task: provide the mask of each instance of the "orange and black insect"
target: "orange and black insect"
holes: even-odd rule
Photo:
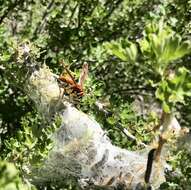
[[[88,65],[86,64],[84,64],[82,70],[79,80],[77,83],[74,77],[70,71],[66,66],[65,69],[65,73],[61,74],[59,78],[57,79],[59,80],[61,85],[60,85],[64,90],[64,95],[68,95],[73,98],[81,98],[84,94],[83,85],[84,87],[84,82],[87,76],[88,72]]]

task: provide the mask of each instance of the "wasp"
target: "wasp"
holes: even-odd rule
[[[64,69],[65,72],[60,75],[58,79],[61,85],[59,86],[64,89],[64,95],[68,95],[73,98],[73,99],[77,97],[78,99],[84,96],[84,83],[87,77],[88,73],[88,64],[83,64],[82,69],[79,80],[77,83],[71,71],[66,67],[64,67],[65,71]]]

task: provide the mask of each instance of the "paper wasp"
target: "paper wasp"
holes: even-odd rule
[[[68,95],[73,98],[82,98],[80,97],[84,96],[84,91],[83,89],[84,85],[84,81],[86,80],[88,72],[88,64],[83,64],[82,70],[80,76],[79,80],[77,83],[71,71],[65,66],[64,68],[64,72],[60,75],[58,79],[60,83],[60,87],[64,89],[64,95]]]

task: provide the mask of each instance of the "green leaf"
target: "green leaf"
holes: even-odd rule
[[[120,39],[120,40],[116,42],[114,41],[113,41],[110,43],[106,43],[105,46],[108,51],[113,55],[117,56],[119,58],[124,61],[134,62],[136,60],[137,54],[137,48],[135,44],[130,42],[129,41],[124,39]]]
[[[169,102],[176,103],[177,102],[184,103],[184,96],[185,94],[183,90],[181,89],[180,88],[177,92],[176,90],[174,94],[173,92],[173,94],[169,96]]]
[[[130,47],[128,48],[126,48],[126,50],[129,61],[133,61],[133,63],[136,59],[137,55],[137,48],[135,44],[131,43]]]
[[[116,123],[116,119],[113,117],[108,117],[107,120],[108,123],[112,125],[114,125]]]
[[[164,101],[162,104],[162,109],[163,107],[164,112],[169,113],[170,113],[170,108],[168,104]]]
[[[123,48],[119,46],[121,45],[114,43],[110,44],[106,44],[106,49],[108,49],[111,53],[112,54],[116,56],[122,60],[125,61],[129,60],[127,58],[127,56],[124,49],[121,49]]]
[[[155,93],[156,98],[158,98],[160,100],[164,101],[165,100],[164,93],[162,92],[160,88],[157,88],[156,92]]]
[[[145,31],[147,32],[143,33],[146,35],[144,37],[139,43],[141,47],[140,47],[144,56],[148,57],[152,60],[153,58],[154,60],[152,63],[153,68],[162,76],[163,76],[170,63],[174,61],[183,57],[191,52],[191,42],[189,41],[184,41],[180,35],[176,33],[167,26],[161,22],[157,25],[155,24],[149,26],[150,29],[146,28]]]

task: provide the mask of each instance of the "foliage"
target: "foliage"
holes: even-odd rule
[[[18,172],[15,167],[14,164],[3,161],[0,161],[0,189],[3,190],[35,190],[35,188],[34,187],[23,184],[21,179],[19,178],[18,173]]]
[[[167,173],[167,182],[163,184],[161,188],[164,189],[170,189],[174,190],[174,189],[178,190],[185,189],[189,189],[190,185],[191,185],[190,176],[191,173],[190,172],[191,164],[190,155],[187,151],[186,149],[182,149],[182,150],[175,154],[171,159],[170,163],[172,167],[172,169],[171,171]]]
[[[190,33],[191,27],[190,16],[191,2],[187,0],[153,0],[149,1],[143,0],[67,0],[63,1],[59,0],[31,0],[27,1],[21,0],[0,1],[0,80],[0,143],[1,159],[7,159],[11,162],[17,161],[15,164],[20,173],[27,173],[26,169],[29,163],[40,164],[47,154],[52,145],[50,137],[59,123],[59,118],[55,119],[55,123],[46,129],[41,126],[42,119],[35,109],[33,103],[25,94],[22,87],[27,76],[22,67],[18,48],[23,42],[30,41],[32,64],[46,63],[55,73],[60,74],[63,68],[60,63],[63,59],[75,73],[78,73],[84,61],[90,65],[89,78],[86,84],[86,94],[80,105],[80,109],[96,118],[106,130],[113,143],[124,148],[133,149],[139,149],[139,142],[149,143],[153,139],[153,134],[148,132],[157,124],[158,120],[149,109],[156,97],[166,112],[176,111],[182,125],[189,127],[191,122],[190,111],[190,74],[191,70],[190,61]],[[173,158],[178,164],[173,165],[180,170],[184,184],[180,180],[169,175],[169,189],[183,189],[189,186],[190,169],[183,171],[188,167],[184,165],[185,160],[189,160],[189,154],[183,152],[181,157]],[[123,133],[125,128],[137,138],[138,142],[131,141]],[[139,103],[142,108],[137,112],[134,108],[135,101],[141,99]],[[156,107],[152,111],[156,111]]]
[[[169,72],[176,72],[171,69],[170,71],[170,64],[171,62],[181,58],[191,52],[190,48],[191,44],[189,41],[182,41],[181,37],[178,35],[168,27],[164,27],[161,20],[158,25],[154,24],[147,25],[144,34],[144,38],[139,40],[140,49],[141,49],[142,56],[148,59],[148,63],[152,68],[151,72],[156,73],[161,77],[161,81],[152,81],[152,86],[156,87],[156,97],[162,102],[162,106],[165,112],[170,112],[171,108],[178,102],[184,103],[184,96],[190,96],[190,83],[191,79],[189,70],[183,67],[179,68],[177,74]],[[125,61],[129,62],[133,64],[136,62],[137,53],[137,49],[136,45],[127,41],[119,41],[118,43],[114,42],[106,45],[106,48],[110,51],[116,56]]]
[[[166,112],[170,112],[170,108],[176,105],[177,102],[184,103],[184,97],[186,96],[190,96],[191,94],[190,90],[191,80],[190,74],[189,70],[183,67],[182,67],[178,69],[177,74],[166,80],[163,80],[160,82],[156,92],[156,97],[162,101],[163,103],[163,108],[165,111]]]

